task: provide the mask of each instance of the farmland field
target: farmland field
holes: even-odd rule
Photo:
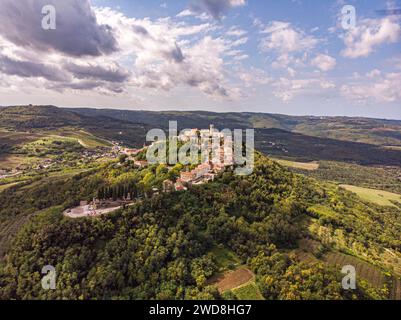
[[[401,151],[401,146],[386,146],[383,148],[391,150]]]
[[[391,201],[399,202],[401,205],[401,195],[394,193],[389,192],[380,190],[364,188],[348,185],[341,185],[339,186],[358,195],[363,200],[372,202],[378,205],[385,206],[390,206],[397,207]]]
[[[377,288],[381,288],[385,283],[386,278],[379,268],[377,268],[355,257],[347,255],[342,253],[336,252],[329,252],[325,254],[323,260],[327,263],[331,265],[336,265],[341,267],[343,266],[350,265],[354,266],[360,278],[364,279],[367,281],[373,286]]]
[[[220,293],[237,288],[249,282],[254,279],[254,274],[249,270],[245,268],[239,268],[237,270],[217,275],[211,278],[209,282],[216,285],[217,288]]]
[[[20,182],[15,182],[13,183],[6,184],[4,185],[0,185],[0,192],[1,192],[9,188],[18,184]]]
[[[24,155],[15,155],[7,154],[5,155],[1,155],[0,158],[0,169],[5,169],[12,170],[17,168],[22,165],[32,165],[39,162],[41,158],[35,157],[28,157]]]
[[[292,161],[277,159],[272,159],[278,162],[280,164],[287,167],[304,170],[311,171],[313,171],[319,169],[319,163],[315,161],[311,162],[300,162]]]
[[[83,147],[91,149],[91,148],[102,147],[109,147],[112,145],[107,141],[102,139],[94,136],[82,130],[78,131],[69,131],[59,130],[61,131],[57,131],[56,135],[59,137],[70,138],[77,140]]]
[[[232,291],[236,297],[240,300],[264,300],[264,299],[256,285],[253,281],[249,283],[234,289]]]
[[[309,264],[324,263],[331,266],[336,266],[341,270],[342,266],[351,265],[355,267],[357,273],[357,277],[366,281],[372,286],[377,289],[382,289],[386,284],[389,288],[390,299],[401,299],[401,281],[398,277],[388,278],[386,276],[380,268],[375,266],[356,257],[348,255],[343,253],[330,251],[326,253],[322,252],[319,256],[319,251],[320,244],[316,241],[308,239],[303,239],[299,241],[299,248],[293,251],[297,259],[302,262]]]

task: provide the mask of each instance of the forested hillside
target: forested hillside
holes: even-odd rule
[[[401,153],[396,146],[381,145],[376,128],[392,128],[387,136],[396,137],[397,121],[358,119],[294,117],[256,114],[215,114],[206,112],[164,113],[63,109],[50,106],[0,108],[0,168],[4,175],[0,183],[0,299],[347,299],[401,299],[401,239],[400,203],[397,193],[388,198],[379,190],[367,190],[359,187],[378,188],[399,193]],[[217,127],[240,128],[255,127],[257,153],[255,170],[250,177],[237,177],[229,170],[217,177],[213,182],[181,192],[162,193],[162,183],[167,179],[175,180],[186,167],[158,165],[139,167],[125,155],[111,152],[113,146],[141,147],[150,128],[166,128],[169,120],[178,120],[180,128],[190,127],[205,128],[214,123]],[[115,195],[125,190],[132,192],[134,203],[108,215],[76,219],[62,215],[65,210],[105,193]],[[347,130],[354,125],[364,132],[374,132],[372,141],[342,141],[343,136],[333,139],[333,131],[340,132],[340,121]],[[354,292],[341,289],[341,268],[345,265],[355,265],[358,275],[358,288]],[[41,286],[41,268],[51,264],[57,269],[57,291],[44,291]],[[309,129],[307,122],[325,133],[298,133],[299,125]],[[288,166],[299,166],[291,171],[270,160],[271,155]],[[296,164],[293,159],[312,162]]]
[[[233,251],[240,261],[256,274],[256,286],[265,299],[319,299],[390,298],[394,276],[401,274],[396,264],[401,260],[384,261],[380,255],[387,249],[399,258],[401,249],[399,236],[401,229],[396,209],[369,207],[347,192],[320,185],[316,182],[294,174],[262,156],[258,156],[254,173],[248,177],[238,177],[228,172],[212,183],[182,192],[158,195],[140,200],[133,206],[107,216],[74,220],[64,217],[61,212],[68,204],[62,200],[48,203],[49,209],[43,210],[22,228],[6,258],[0,273],[0,299],[44,298],[49,299],[209,299],[236,298],[231,292],[220,293],[207,281],[219,268],[212,248],[220,246]],[[360,257],[388,276],[378,286],[361,279],[357,291],[350,292],[341,290],[341,266],[327,265],[324,258],[328,252],[339,252]],[[83,197],[91,189],[96,192],[91,182],[108,180],[123,184],[132,165],[128,162],[121,167],[105,167],[95,175],[77,177],[75,185],[87,181],[81,191]],[[41,267],[51,264],[57,269],[57,290],[45,291],[41,289]],[[297,254],[300,239],[315,239],[321,248],[314,254],[316,261],[312,263]],[[144,179],[138,185],[154,180],[158,166],[130,174]]]

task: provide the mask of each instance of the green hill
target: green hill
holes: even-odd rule
[[[90,198],[104,182],[117,183],[127,180],[136,181],[146,176],[146,181],[157,181],[148,178],[155,173],[157,167],[135,170],[129,162],[121,166],[110,164],[88,173],[24,187],[15,186],[0,194],[3,206],[0,212],[3,217],[9,206],[4,200],[19,197],[9,219],[20,219],[28,214],[33,215],[21,228],[8,251],[0,272],[0,298],[5,299],[205,299],[219,299],[220,295],[215,287],[207,285],[207,279],[219,271],[219,263],[211,252],[219,244],[228,249],[256,275],[255,284],[265,299],[324,299],[391,298],[393,275],[400,275],[399,264],[401,245],[398,235],[401,231],[397,209],[389,207],[379,207],[365,203],[351,193],[293,174],[276,163],[258,154],[254,173],[249,177],[239,177],[227,172],[212,183],[192,188],[188,191],[159,195],[139,201],[133,206],[101,218],[68,219],[62,215],[62,209],[83,198]],[[342,252],[359,257],[382,273],[387,272],[389,279],[378,283],[361,282],[355,292],[343,291],[340,286],[342,276],[335,265],[329,265],[316,253],[317,263],[301,261],[291,254],[302,238],[314,238],[325,251]],[[57,271],[57,290],[43,291],[40,285],[40,270],[45,265],[54,265]],[[386,250],[392,252],[393,260],[385,259]],[[49,188],[55,191],[51,196],[48,192]]]
[[[2,179],[0,186],[0,299],[227,299],[248,297],[270,299],[399,299],[401,268],[400,214],[398,206],[382,206],[327,181],[358,186],[386,185],[387,190],[397,192],[401,186],[397,177],[400,173],[401,152],[393,148],[383,148],[378,128],[398,128],[398,121],[351,118],[322,118],[243,113],[218,114],[206,112],[147,112],[82,109],[61,109],[50,106],[35,107],[30,106],[0,108],[0,164],[6,167],[23,156],[31,162],[44,160],[48,157],[60,158],[54,169],[27,171],[23,175]],[[101,154],[113,139],[129,146],[142,146],[148,129],[156,127],[166,128],[169,120],[178,120],[181,127],[207,128],[213,122],[220,128],[256,128],[256,146],[263,154],[257,153],[255,170],[251,176],[239,177],[229,171],[221,175],[213,182],[181,192],[151,196],[153,188],[161,189],[162,182],[183,169],[166,170],[163,166],[135,167],[134,162],[114,160],[81,162],[84,154],[99,148]],[[98,218],[70,219],[62,215],[63,210],[77,205],[82,200],[90,200],[106,187],[120,190],[128,186],[136,191],[136,204]],[[228,269],[244,267],[255,276],[253,282],[237,291],[220,293],[210,280]],[[356,291],[344,291],[341,287],[341,263],[354,263],[363,276]],[[301,168],[291,169],[314,177],[318,180],[294,173],[271,160],[268,156],[304,162],[317,161],[316,169],[306,172]],[[44,265],[53,265],[57,271],[57,291],[44,291],[40,286],[41,270]],[[371,142],[347,141],[346,133],[356,137],[371,131]],[[344,131],[338,138],[331,137],[342,124]],[[392,130],[384,139],[398,137]]]

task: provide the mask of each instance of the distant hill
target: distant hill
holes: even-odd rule
[[[208,128],[210,124],[214,124],[218,129],[228,128],[233,129],[256,128],[255,142],[257,149],[268,155],[295,158],[302,160],[331,160],[362,164],[401,166],[401,151],[382,147],[385,146],[401,146],[401,121],[361,118],[331,117],[299,117],[273,114],[251,113],[217,113],[201,111],[182,112],[174,111],[162,112],[97,109],[80,108],[74,109],[49,106],[20,106],[0,109],[0,127],[10,128],[27,131],[35,129],[46,130],[54,128],[70,127],[83,129],[100,138],[119,141],[128,146],[137,147],[142,146],[146,139],[146,133],[153,128],[167,129],[170,120],[178,121],[179,128]]]
[[[228,128],[239,128],[280,129],[291,132],[301,133],[306,135],[348,141],[357,142],[387,146],[401,146],[401,120],[390,120],[363,118],[337,117],[292,116],[276,114],[254,113],[217,113],[201,111],[182,112],[174,111],[158,112],[100,109],[87,109],[79,108],[77,109],[70,109],[79,114],[89,116],[104,116],[125,121],[145,124],[156,127],[168,127],[168,120],[176,120],[181,128],[207,128],[211,122],[219,129]]]
[[[77,125],[83,123],[83,116],[77,114],[63,109],[52,106],[17,106],[13,107],[7,107],[0,109],[0,124],[1,126],[19,129],[45,128],[52,127],[58,127],[72,125]]]
[[[0,127],[6,128],[19,131],[42,130],[49,130],[70,127],[83,129],[101,138],[109,140],[117,140],[132,146],[142,146],[145,140],[146,132],[152,128],[144,124],[127,121],[122,120],[96,113],[88,115],[78,113],[73,110],[65,109],[52,106],[14,106],[0,109]]]

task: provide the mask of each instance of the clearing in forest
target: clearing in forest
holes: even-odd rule
[[[292,168],[310,171],[314,171],[318,169],[319,169],[319,163],[315,161],[311,162],[300,162],[292,161],[277,159],[273,159],[273,160],[286,167],[290,167]]]
[[[397,207],[392,201],[399,202],[401,206],[401,195],[399,194],[389,192],[381,190],[371,189],[354,186],[348,185],[341,185],[339,186],[358,195],[362,199],[376,204],[382,206],[390,206]]]
[[[264,300],[264,299],[256,285],[254,281],[252,281],[244,285],[234,289],[232,291],[236,297],[240,300],[249,300],[253,301],[258,300]]]
[[[211,278],[209,282],[216,285],[217,288],[220,293],[237,288],[249,282],[254,279],[254,274],[248,269],[243,267],[234,271],[230,271],[226,273],[216,275]]]
[[[240,260],[234,252],[226,248],[218,246],[215,246],[211,251],[211,252],[214,256],[216,260],[216,262],[220,272],[223,272],[227,270],[234,269],[240,265]]]

